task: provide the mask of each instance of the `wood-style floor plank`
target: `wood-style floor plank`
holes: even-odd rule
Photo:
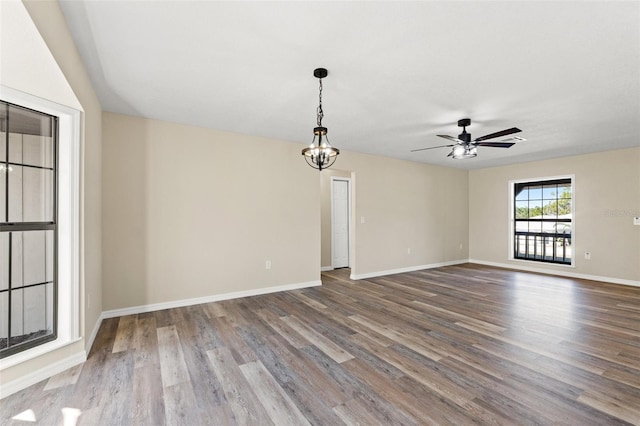
[[[76,415],[78,425],[317,425],[532,424],[604,425],[640,423],[640,289],[599,282],[565,278],[467,264],[354,281],[349,278],[349,269],[322,273],[323,286],[107,319],[103,321],[86,362],[0,401],[0,425],[25,424],[12,418],[31,409],[38,425],[72,423]]]

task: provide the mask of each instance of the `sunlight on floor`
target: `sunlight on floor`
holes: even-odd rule
[[[514,291],[510,309],[522,320],[550,324],[560,328],[564,328],[571,329],[575,327],[575,312],[574,287],[572,283],[567,283],[559,286],[557,279],[555,286],[543,285],[539,286],[534,283],[526,276],[516,280],[513,287]],[[537,292],[531,291],[537,288]]]
[[[76,426],[78,419],[82,412],[78,409],[66,407],[62,409],[63,421],[62,426]],[[17,420],[29,422],[36,422],[37,420],[36,416],[33,410],[29,409],[17,415],[12,418],[13,420]]]

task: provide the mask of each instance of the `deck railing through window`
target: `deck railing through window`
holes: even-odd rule
[[[559,233],[545,232],[538,232],[516,231],[514,245],[514,258],[519,259],[536,260],[546,262],[566,264],[571,264],[571,260],[573,255],[572,251],[571,236],[570,232]]]

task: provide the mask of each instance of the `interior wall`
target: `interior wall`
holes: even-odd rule
[[[303,145],[110,113],[103,115],[104,142],[103,166],[104,208],[103,220],[104,232],[104,309],[109,310],[286,285],[318,283],[320,278],[320,233],[319,224],[320,212],[318,175],[306,165],[299,152]],[[271,269],[266,269],[266,261],[271,261]]]
[[[321,178],[300,157],[303,145],[110,113],[103,113],[104,152],[103,156],[104,310],[110,310],[292,284],[318,282],[321,263],[321,239],[320,224]],[[466,259],[468,254],[467,171],[353,153],[341,153],[339,167],[325,175],[342,174],[338,170],[352,170],[357,174],[356,216],[365,218],[365,222],[356,221],[356,274],[382,272],[395,269]],[[271,270],[264,269],[266,260],[271,260]]]
[[[471,171],[469,175],[470,241],[470,259],[512,265],[516,267],[527,267],[627,280],[640,281],[640,226],[633,226],[633,216],[640,216],[640,147],[606,152]],[[574,248],[576,253],[575,268],[533,262],[509,260],[510,233],[509,228],[510,215],[509,181],[518,179],[541,178],[561,175],[575,175],[574,188]],[[584,252],[591,252],[591,260],[584,260]]]
[[[321,267],[324,269],[330,268],[332,264],[332,225],[331,218],[332,214],[331,197],[331,177],[340,177],[347,178],[351,177],[351,172],[338,169],[331,168],[319,172],[320,180],[321,214]],[[353,188],[351,188],[351,196],[353,196]]]
[[[355,254],[352,275],[356,277],[397,270],[464,260],[468,258],[468,172],[463,170],[344,151],[336,162],[336,167],[354,172],[356,177],[354,184],[354,201]]]
[[[1,84],[64,105],[83,111],[82,146],[81,150],[80,239],[81,248],[80,271],[80,285],[82,297],[80,332],[83,340],[53,352],[9,368],[2,370],[2,383],[18,380],[42,368],[49,366],[87,349],[89,342],[88,336],[92,331],[102,311],[101,292],[101,172],[101,107],[68,29],[57,1],[2,1],[0,6],[2,10],[1,41],[2,54],[1,67]]]

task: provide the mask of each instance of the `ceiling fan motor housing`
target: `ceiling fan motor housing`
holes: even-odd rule
[[[468,145],[471,141],[471,134],[466,132],[466,128],[465,127],[470,125],[471,121],[469,118],[464,118],[459,120],[458,121],[458,125],[459,127],[463,127],[463,131],[459,136],[458,134],[458,139],[459,139],[464,142],[465,145]]]

